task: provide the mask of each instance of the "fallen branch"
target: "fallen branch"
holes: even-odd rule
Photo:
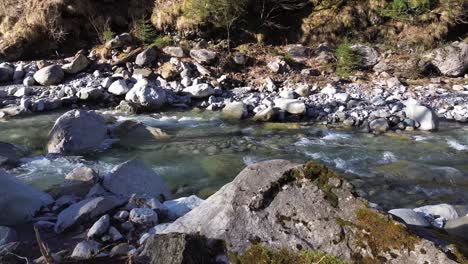
[[[143,48],[141,47],[138,48],[132,51],[127,55],[126,56],[111,63],[112,66],[120,65],[130,61],[135,57],[141,52],[143,51]]]
[[[45,260],[46,264],[56,264],[50,252],[50,251],[46,245],[42,240],[38,229],[35,225],[34,228],[37,242],[39,246],[40,251]]]

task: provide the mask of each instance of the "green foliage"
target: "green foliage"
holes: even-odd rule
[[[167,46],[171,45],[172,41],[172,39],[170,36],[164,35],[158,35],[153,41],[151,45],[152,46],[159,48],[163,48]]]
[[[437,3],[437,0],[393,0],[388,2],[386,6],[380,12],[382,16],[387,17],[394,19],[406,20],[411,18],[411,16],[424,14],[428,12],[434,8]]]
[[[331,255],[325,253],[321,251],[303,250],[295,252],[285,248],[277,250],[271,249],[261,244],[254,244],[242,255],[230,254],[230,262],[236,264],[312,264],[316,263],[327,264],[345,264],[345,262]]]
[[[105,30],[102,34],[102,38],[104,42],[102,43],[105,43],[113,39],[115,35],[115,33],[109,29]]]
[[[337,75],[344,77],[348,77],[355,71],[361,67],[362,63],[362,59],[360,55],[355,52],[351,49],[351,44],[346,40],[340,44],[337,48],[335,52],[336,62],[336,71]]]
[[[146,45],[150,45],[153,44],[158,35],[155,28],[153,26],[149,20],[142,19],[138,21],[137,21],[134,29],[134,33],[137,38],[143,43]]]

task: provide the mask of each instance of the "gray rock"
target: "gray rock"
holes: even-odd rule
[[[36,82],[34,78],[32,77],[34,76],[27,76],[23,81],[23,85],[28,86],[33,86]]]
[[[379,119],[372,120],[369,124],[369,126],[370,130],[379,133],[383,133],[387,132],[390,128],[389,124],[386,118],[377,118]]]
[[[90,63],[86,56],[80,53],[76,55],[71,62],[62,66],[63,71],[66,73],[71,74],[75,74],[82,71],[86,69]]]
[[[113,196],[106,196],[104,197],[88,198],[69,207],[62,211],[58,216],[57,221],[55,227],[55,232],[62,233],[71,229],[81,224],[95,220],[102,215],[126,203],[126,199]]]
[[[111,77],[106,77],[103,81],[102,79],[101,85],[104,89],[108,89],[111,85],[113,82],[113,78]]]
[[[426,227],[431,226],[429,222],[424,218],[423,214],[418,213],[414,211],[411,209],[393,209],[389,211],[389,213],[401,219],[405,223],[409,225],[419,226]]]
[[[362,66],[366,68],[368,68],[372,67],[378,63],[379,61],[379,55],[378,51],[371,47],[365,45],[359,44],[357,44],[350,47],[355,52],[361,56],[362,60]]]
[[[46,67],[45,67],[36,72],[33,76],[36,82],[44,86],[47,86],[59,84],[63,79],[64,77],[64,72],[60,66],[56,65],[51,65]]]
[[[302,114],[306,113],[306,107],[304,102],[300,100],[296,99],[287,99],[279,98],[274,100],[275,107],[276,107],[291,114]]]
[[[128,33],[122,33],[106,43],[105,45],[107,48],[114,49],[123,47],[132,43],[133,39],[133,37]]]
[[[242,102],[234,102],[227,104],[222,111],[224,116],[228,118],[235,119],[239,120],[248,115],[248,110],[246,105]]]
[[[162,204],[167,207],[168,213],[168,217],[170,220],[174,220],[181,217],[200,205],[201,205],[204,200],[203,200],[198,197],[194,195],[191,196],[167,201]]]
[[[123,238],[122,234],[114,227],[112,225],[109,229],[109,232],[108,232],[110,236],[112,241],[118,241],[122,239]]]
[[[121,79],[114,81],[108,89],[108,92],[115,95],[125,95],[129,90],[125,80]]]
[[[104,118],[93,111],[76,110],[72,110],[67,112],[57,119],[54,126],[49,134],[49,140],[47,146],[49,153],[66,154],[79,154],[88,151],[98,149],[106,138],[107,140],[107,127]]]
[[[137,225],[148,226],[153,226],[157,224],[158,222],[158,217],[157,213],[153,210],[149,208],[135,208],[130,211],[129,220],[133,223]]]
[[[247,61],[247,58],[245,54],[239,52],[235,52],[233,56],[233,60],[236,64],[241,65],[245,65]]]
[[[106,189],[115,194],[121,195],[129,197],[133,194],[146,194],[163,200],[171,198],[170,190],[158,173],[147,167],[142,161],[132,160],[119,165],[113,169],[111,173],[105,176],[102,184]]]
[[[22,63],[20,64],[15,68],[13,76],[13,80],[17,81],[21,81],[24,78],[25,74],[24,70],[24,66]]]
[[[163,52],[170,56],[178,58],[183,58],[185,56],[185,52],[184,52],[183,48],[179,47],[165,47],[163,50]]]
[[[103,235],[109,230],[110,224],[110,219],[109,215],[106,214],[97,220],[89,230],[87,234],[88,239],[89,238],[98,237]]]
[[[430,59],[432,64],[438,68],[441,73],[445,75],[454,77],[463,75],[467,71],[468,67],[468,44],[463,42],[455,42],[451,44],[433,51],[430,54],[426,55],[426,58]]]
[[[153,48],[149,48],[137,55],[135,62],[138,65],[142,67],[145,66],[152,66],[156,63],[157,55],[157,51]]]
[[[215,90],[214,89],[210,84],[202,83],[203,84],[198,84],[190,86],[184,89],[183,92],[190,94],[193,98],[205,98],[215,94]]]
[[[0,208],[2,208],[2,213],[0,216],[0,226],[6,225],[8,226],[12,226],[24,223],[30,220],[41,207],[51,204],[53,200],[51,196],[45,193],[39,191],[21,181],[2,170],[0,170]]]
[[[265,122],[272,121],[274,118],[276,113],[273,107],[267,107],[267,108],[256,113],[254,117],[251,119],[254,121],[261,121]]]
[[[91,100],[95,101],[99,99],[103,96],[103,90],[97,88],[87,87],[88,88],[83,88],[78,92],[77,96],[82,100]]]
[[[145,79],[141,79],[135,84],[131,90],[127,93],[125,97],[126,101],[140,105],[147,109],[154,110],[160,109],[167,102],[167,98],[166,93],[162,88],[149,81]]]
[[[17,166],[22,155],[21,156],[21,151],[19,148],[12,144],[3,142],[0,142],[0,167],[13,167]]]
[[[0,63],[0,82],[7,82],[12,80],[13,78],[14,73],[14,69],[11,65],[6,63],[2,63],[1,65]]]
[[[110,257],[119,256],[127,256],[130,252],[135,251],[135,247],[126,243],[120,243],[112,248],[110,252]]]
[[[303,61],[307,60],[308,56],[309,58],[310,51],[309,49],[301,44],[294,44],[292,45],[288,45],[286,48],[286,52],[296,61],[302,62]]]
[[[192,49],[190,52],[190,56],[197,62],[203,64],[210,64],[214,62],[217,58],[217,54],[218,55],[216,52],[205,49]]]
[[[434,111],[427,107],[419,105],[407,105],[403,112],[405,112],[407,117],[414,120],[420,124],[419,129],[421,130],[430,131],[437,130],[439,125],[439,122],[438,117]]]
[[[258,243],[263,243],[273,248],[286,248],[319,249],[348,262],[358,253],[363,257],[374,258],[377,264],[380,258],[392,259],[392,263],[418,263],[426,261],[430,263],[455,263],[431,242],[421,238],[408,248],[398,246],[391,249],[391,255],[387,248],[371,250],[361,238],[379,236],[381,229],[368,228],[366,219],[374,218],[396,225],[388,216],[374,209],[369,208],[366,201],[355,196],[351,184],[340,178],[329,177],[326,184],[331,188],[322,189],[315,179],[320,175],[329,174],[330,170],[314,163],[303,166],[282,160],[273,160],[248,166],[230,183],[223,187],[199,206],[167,227],[163,232],[168,233],[173,232],[204,235],[209,238],[225,240],[229,250],[235,252],[243,252],[250,246],[252,239]],[[402,227],[400,236],[411,235]],[[151,239],[147,241],[146,246],[153,244]],[[301,174],[305,177],[293,177]]]
[[[270,71],[277,74],[284,73],[288,71],[289,71],[289,66],[287,63],[283,58],[279,57],[276,57],[268,63],[267,66]]]
[[[402,84],[398,78],[397,77],[393,77],[386,80],[387,87],[388,86],[390,88],[397,88],[401,86]]]
[[[77,244],[74,249],[72,253],[71,258],[80,260],[84,260],[92,258],[94,255],[98,253],[101,245],[97,242],[92,240],[87,240],[89,241],[83,241]]]
[[[0,246],[13,242],[16,242],[17,240],[17,234],[15,230],[13,228],[4,226],[0,226]]]
[[[80,197],[85,196],[99,179],[98,176],[94,170],[88,167],[82,166],[76,168],[66,175],[64,181],[59,189],[55,194],[59,195],[60,194],[64,194],[80,196]]]
[[[455,219],[447,221],[444,228],[449,234],[460,237],[460,238],[467,239],[468,229],[468,215],[466,216]]]
[[[221,240],[208,239],[198,235],[176,234],[169,234],[167,235],[159,235],[150,237],[145,244],[141,253],[138,258],[139,263],[156,264],[181,263],[194,264],[202,263],[205,264],[228,263],[228,261],[220,261],[220,259],[227,259],[227,251],[224,244]]]

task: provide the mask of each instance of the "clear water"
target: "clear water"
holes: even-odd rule
[[[182,189],[206,197],[234,178],[245,166],[259,161],[280,158],[302,162],[312,159],[319,160],[340,172],[354,184],[360,194],[387,209],[391,208],[445,202],[453,204],[468,204],[468,126],[444,123],[438,133],[424,133],[418,132],[378,136],[351,130],[330,129],[309,124],[289,124],[230,122],[223,120],[218,113],[193,111],[189,112],[171,112],[152,115],[127,116],[110,112],[104,114],[114,115],[119,120],[129,119],[141,121],[149,126],[160,128],[170,136],[167,140],[130,135],[122,139],[107,150],[82,157],[53,158],[44,156],[48,133],[59,113],[12,120],[0,124],[0,141],[16,143],[25,147],[33,158],[26,159],[24,165],[10,172],[43,190],[52,184],[60,182],[65,174],[82,163],[93,167],[104,175],[115,165],[130,159],[141,159],[161,174],[176,191]]]

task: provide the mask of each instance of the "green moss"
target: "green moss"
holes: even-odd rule
[[[370,248],[375,256],[377,256],[382,252],[387,252],[393,249],[399,249],[403,248],[409,250],[414,250],[415,244],[419,239],[415,236],[407,231],[403,225],[397,223],[388,217],[380,214],[369,208],[362,208],[357,211],[357,218],[358,222],[357,225],[359,229],[362,229],[366,231],[358,234],[358,238],[363,246],[367,244]]]
[[[338,207],[339,203],[337,195],[332,190],[337,187],[333,187],[329,182],[331,178],[339,178],[336,173],[329,169],[324,165],[316,161],[311,161],[307,163],[303,167],[305,178],[309,179],[315,182],[320,189],[325,193],[325,199],[334,207]]]
[[[155,38],[152,43],[151,46],[159,48],[163,48],[170,45],[172,43],[172,39],[171,37],[166,35],[162,36],[160,35]]]
[[[230,263],[241,264],[311,264],[315,263],[328,264],[344,264],[347,263],[333,256],[320,251],[305,250],[295,251],[283,248],[284,249],[274,250],[269,248],[261,244],[253,244],[244,254],[240,255],[233,253],[229,253]]]

